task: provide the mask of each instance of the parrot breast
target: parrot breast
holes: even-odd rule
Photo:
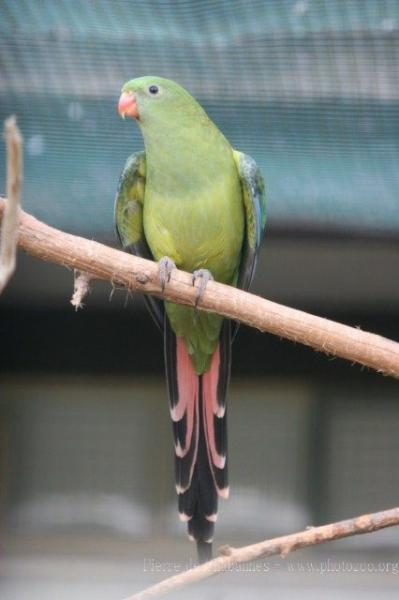
[[[158,150],[152,154],[146,143],[147,175],[143,215],[145,237],[155,259],[159,260],[164,256],[171,258],[177,267],[189,272],[201,269],[209,269],[215,280],[228,284],[234,284],[239,266],[244,234],[244,211],[241,187],[231,147],[220,133],[211,145],[212,137],[206,140],[203,149],[198,144],[194,151],[185,148],[167,153]],[[206,313],[194,314],[193,309],[166,303],[166,309],[174,332],[185,340],[187,348],[197,372],[202,372],[208,368],[211,357],[217,344],[223,318],[213,315],[204,317]]]

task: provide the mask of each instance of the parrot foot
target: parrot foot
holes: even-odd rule
[[[210,271],[206,269],[199,269],[194,271],[192,275],[192,283],[194,287],[197,280],[199,281],[195,303],[195,308],[197,309],[199,303],[202,298],[205,291],[207,285],[209,281],[213,281],[214,278]]]
[[[171,275],[172,270],[176,268],[176,266],[173,260],[166,256],[164,256],[158,261],[159,269],[159,276],[161,288],[163,293],[166,285],[170,281]]]

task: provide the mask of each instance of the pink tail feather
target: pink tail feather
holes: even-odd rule
[[[170,406],[175,442],[175,468],[180,518],[188,524],[189,536],[197,541],[200,558],[210,557],[214,525],[217,517],[218,496],[228,498],[227,471],[227,444],[225,399],[230,370],[230,323],[224,323],[220,341],[212,357],[209,369],[201,375],[197,375],[183,339],[175,336],[168,322],[165,322],[165,357]]]

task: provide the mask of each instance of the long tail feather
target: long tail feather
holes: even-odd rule
[[[183,340],[175,336],[166,317],[165,319],[165,359],[168,389],[175,445],[175,464],[176,486],[180,518],[187,522],[189,536],[197,542],[199,562],[204,562],[212,557],[212,541],[215,522],[217,518],[218,496],[228,498],[227,460],[226,393],[230,375],[231,345],[230,322],[224,322],[219,343],[214,353],[208,371],[199,376],[195,371]]]

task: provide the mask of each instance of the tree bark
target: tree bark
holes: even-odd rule
[[[168,593],[218,574],[236,569],[238,565],[274,555],[281,555],[283,559],[292,551],[308,546],[316,545],[326,542],[356,535],[374,532],[387,527],[399,525],[399,507],[391,509],[346,520],[322,526],[309,528],[301,532],[268,540],[255,544],[239,548],[225,547],[221,549],[222,555],[206,563],[166,579],[148,588],[125,599],[126,600],[144,600],[161,596]]]
[[[198,306],[203,310],[213,312],[246,324],[259,330],[310,346],[316,350],[369,367],[385,375],[399,378],[399,344],[383,337],[281,305],[232,287],[210,281]],[[88,273],[95,278],[109,281],[114,284],[143,293],[151,294],[174,302],[194,306],[197,290],[192,286],[192,275],[176,269],[163,293],[159,283],[159,271],[156,263],[114,249],[93,241],[69,234],[48,226],[20,209],[19,216],[18,245],[23,250],[39,259]],[[0,197],[0,219],[4,214],[6,201]]]

